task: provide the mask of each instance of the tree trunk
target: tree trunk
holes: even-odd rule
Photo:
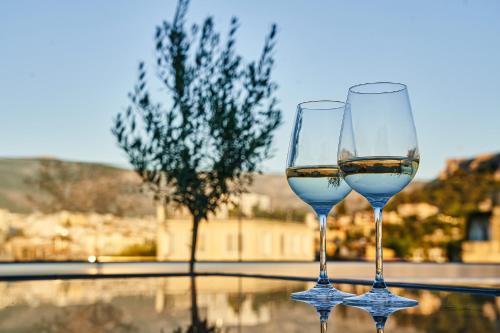
[[[192,240],[191,245],[191,253],[189,267],[189,272],[190,274],[194,274],[194,267],[196,260],[196,248],[198,235],[198,231],[199,223],[201,219],[199,217],[193,216]]]

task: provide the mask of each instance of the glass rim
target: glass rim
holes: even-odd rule
[[[395,93],[403,91],[407,89],[406,85],[402,83],[386,81],[381,81],[379,82],[371,82],[358,84],[354,85],[349,88],[349,93],[364,95],[365,94],[369,95],[376,94],[384,94]],[[364,91],[363,88],[368,87],[372,87],[375,86],[386,86],[386,89],[380,89],[377,91]],[[394,88],[387,88],[392,87]]]
[[[330,110],[341,109],[345,108],[345,102],[334,100],[311,100],[309,101],[305,101],[298,104],[297,106],[299,109],[308,110]],[[313,107],[312,105],[318,105]]]

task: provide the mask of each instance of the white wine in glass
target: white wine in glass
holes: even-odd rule
[[[368,157],[348,159],[339,162],[339,166],[341,167],[345,177],[349,184],[355,188],[367,198],[369,202],[374,203],[380,202],[381,205],[385,204],[391,197],[399,192],[410,183],[418,169],[419,159],[404,157]]]
[[[332,207],[332,203],[338,203],[352,190],[343,178],[339,167],[335,165],[325,165],[323,166],[303,166],[287,168],[286,173],[288,183],[296,195],[309,205],[314,208],[314,210],[328,213]]]
[[[292,298],[299,300],[318,300],[334,302],[353,295],[334,289],[328,278],[326,262],[326,223],[327,217],[332,207],[341,201],[350,193],[351,189],[343,179],[342,172],[337,164],[337,150],[345,103],[333,101],[313,101],[302,103],[298,105],[296,117],[289,150],[286,173],[288,182],[293,192],[313,209],[319,218],[320,236],[320,275],[315,286],[309,290],[292,294]]]

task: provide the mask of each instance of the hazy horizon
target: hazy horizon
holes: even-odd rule
[[[52,155],[35,155],[17,156],[14,155],[10,156],[0,156],[0,160],[3,159],[42,159],[44,158],[55,159],[67,162],[78,163],[99,164],[129,170],[133,170],[132,166],[125,162],[118,163],[102,161],[94,160],[88,160],[70,159]],[[446,159],[446,160],[455,159],[468,159],[476,157],[476,156],[493,154],[500,153],[499,151],[492,151],[490,152],[484,152],[471,156],[454,156]],[[285,170],[264,170],[262,174],[273,175],[283,175],[285,178]],[[430,181],[436,178],[438,175],[437,173],[435,177],[427,178],[418,177],[418,172],[417,175],[413,181]],[[444,163],[441,168],[437,171],[438,173],[444,169],[445,165]]]

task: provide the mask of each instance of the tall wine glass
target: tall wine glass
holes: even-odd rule
[[[344,302],[351,305],[376,304],[384,303],[389,305],[410,306],[417,304],[416,301],[394,295],[387,289],[383,276],[382,227],[382,209],[389,199],[409,184],[417,171],[420,160],[414,123],[407,88],[405,84],[385,82],[377,82],[357,85],[350,88],[346,104],[338,153],[338,164],[344,174],[345,180],[353,189],[365,197],[374,209],[376,237],[376,271],[375,280],[370,291],[360,296],[348,298]]]
[[[320,226],[320,275],[316,284],[312,289],[292,294],[293,298],[299,300],[326,298],[333,301],[352,295],[340,291],[332,287],[327,274],[326,243],[326,224],[327,216],[333,206],[345,198],[352,189],[344,181],[337,163],[337,157],[338,141],[340,134],[345,103],[341,102],[324,100],[318,101],[305,102],[298,105],[294,127],[291,137],[286,172],[288,183],[295,194],[313,208],[319,218]]]

